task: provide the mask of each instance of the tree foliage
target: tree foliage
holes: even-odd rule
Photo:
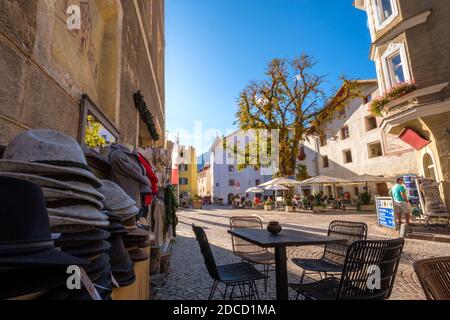
[[[279,175],[286,176],[295,175],[299,147],[306,137],[312,135],[323,135],[325,126],[337,111],[344,109],[349,100],[361,96],[355,81],[351,81],[342,77],[342,86],[335,95],[328,98],[323,89],[324,78],[313,73],[314,61],[310,56],[304,54],[290,61],[283,59],[274,59],[269,63],[265,73],[266,79],[259,81],[252,81],[240,94],[238,100],[239,109],[236,122],[242,130],[259,129],[271,130],[276,128],[279,132]]]
[[[97,122],[92,115],[88,115],[87,118],[87,122],[85,136],[85,143],[88,147],[93,148],[104,146],[106,143],[105,139],[100,135],[100,131],[102,127],[101,123]]]

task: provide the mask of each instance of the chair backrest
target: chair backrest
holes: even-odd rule
[[[218,280],[219,280],[219,277],[216,263],[213,255],[206,235],[203,229],[203,228],[196,226],[192,223],[192,227],[200,247],[201,252],[203,256],[208,272],[213,279]]]
[[[323,258],[328,261],[339,265],[343,265],[346,257],[348,248],[353,242],[367,239],[368,228],[366,223],[361,222],[339,221],[334,221],[330,223],[328,230],[328,236],[339,239],[345,239],[348,241],[345,243],[339,243],[327,244],[324,251]]]
[[[404,244],[404,239],[399,239],[387,240],[359,241],[355,242],[349,247],[337,295],[337,299],[353,299],[357,300],[368,299],[386,299],[390,297],[394,283],[400,259]]]
[[[263,229],[263,225],[261,219],[256,216],[238,216],[230,218],[230,230],[237,229]],[[260,253],[265,251],[265,249],[251,243],[242,239],[232,236],[232,243],[234,255],[235,254],[239,256],[244,256],[247,254],[256,253]]]
[[[441,257],[437,258],[434,258],[418,261],[414,263],[414,269],[418,277],[425,294],[428,300],[450,300],[450,257]]]

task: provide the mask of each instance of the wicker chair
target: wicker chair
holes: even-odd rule
[[[399,262],[405,241],[401,238],[400,239],[377,241],[369,241],[365,240],[355,242],[349,247],[345,261],[343,270],[340,281],[333,277],[324,279],[310,284],[290,284],[289,286],[297,292],[297,300],[300,294],[307,299],[320,300],[382,300],[390,297],[394,284]],[[379,267],[379,282],[376,281],[377,271]]]
[[[322,272],[327,277],[329,273],[338,274],[342,272],[345,259],[348,247],[354,242],[360,240],[366,240],[367,236],[368,228],[366,224],[361,222],[335,221],[330,223],[328,230],[328,236],[341,239],[347,239],[347,243],[326,244],[323,255],[320,259],[307,259],[293,258],[292,262],[303,269],[300,282],[302,283],[307,272],[314,273],[319,273],[322,279]]]
[[[435,258],[427,259],[415,262],[413,266],[421,285],[428,300],[450,300],[450,257],[441,257],[439,258]]]
[[[260,247],[242,239],[232,236],[232,240],[233,252],[244,261],[254,264],[263,266],[263,273],[268,276],[270,269],[270,265],[275,265],[275,258],[274,253],[269,251],[265,248]],[[261,219],[256,216],[242,216],[238,217],[230,217],[230,229],[263,229],[263,225]],[[267,290],[267,283],[268,279],[264,279],[264,286],[266,292]]]
[[[218,284],[221,283],[225,284],[225,289],[222,293],[222,298],[226,300],[228,288],[231,287],[231,292],[228,298],[233,299],[233,294],[237,285],[241,295],[236,297],[237,298],[253,300],[260,300],[255,282],[257,280],[263,280],[267,278],[267,276],[258,271],[250,263],[237,263],[217,266],[206,235],[203,228],[192,225],[193,230],[200,247],[208,272],[214,280],[214,282],[208,298],[210,300],[213,298],[214,294],[218,288]]]

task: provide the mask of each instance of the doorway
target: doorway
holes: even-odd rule
[[[380,196],[387,196],[389,195],[389,191],[386,183],[378,183],[377,186],[377,191]]]
[[[424,176],[427,178],[434,179],[432,180],[437,181],[435,164],[430,154],[426,153],[423,158],[423,164]]]

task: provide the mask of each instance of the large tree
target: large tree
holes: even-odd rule
[[[324,91],[324,77],[314,74],[313,69],[315,63],[310,56],[304,54],[290,61],[283,59],[275,59],[270,62],[265,73],[266,79],[259,81],[252,81],[240,94],[238,101],[239,109],[236,122],[242,130],[259,129],[279,129],[279,175],[285,176],[294,175],[300,146],[307,137],[313,135],[323,135],[325,125],[333,116],[336,112],[344,108],[349,100],[361,96],[354,81],[350,81],[342,77],[342,85],[338,92],[328,97]]]

